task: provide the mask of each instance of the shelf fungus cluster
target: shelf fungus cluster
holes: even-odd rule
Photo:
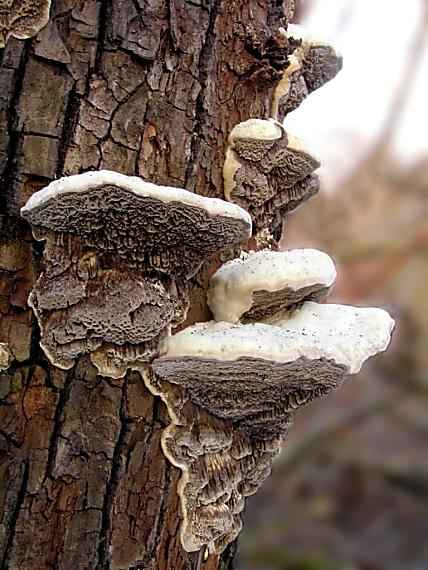
[[[207,545],[209,552],[221,552],[239,533],[245,498],[254,493],[270,472],[271,463],[291,422],[294,410],[340,386],[348,375],[357,373],[366,359],[387,348],[394,322],[385,311],[375,308],[360,308],[315,302],[325,299],[337,275],[332,260],[323,252],[302,249],[285,252],[259,251],[226,263],[212,276],[208,297],[215,320],[190,326],[166,339],[162,345],[161,354],[144,374],[148,387],[163,398],[169,410],[172,422],[163,435],[163,448],[166,455],[183,473],[179,490],[184,518],[180,532],[184,548],[190,552]]]
[[[129,364],[149,361],[157,354],[159,342],[170,332],[170,328],[184,320],[188,308],[187,281],[198,270],[205,259],[215,252],[242,244],[252,234],[249,214],[237,206],[221,200],[201,197],[182,189],[163,187],[110,171],[98,171],[63,178],[52,183],[32,196],[21,211],[21,215],[30,223],[36,240],[45,240],[45,267],[28,299],[41,327],[41,346],[52,363],[61,368],[71,368],[77,357],[88,352],[101,374],[116,377],[123,376]]]
[[[269,119],[250,119],[235,126],[228,137],[223,173],[225,198],[240,205],[250,213],[257,232],[277,226],[282,217],[296,208],[319,191],[319,180],[314,171],[321,165],[305,146],[303,142],[292,136],[286,131],[282,123],[287,114],[298,107],[308,95],[335,77],[342,67],[342,57],[325,41],[309,37],[298,25],[289,25],[287,32],[281,28],[282,33],[286,35],[291,49],[283,75],[273,93]]]
[[[280,123],[272,119],[250,119],[235,126],[229,135],[223,170],[225,200],[238,204],[250,213],[257,232],[276,224],[280,216],[293,210],[317,192],[319,188],[318,177],[312,173],[321,165],[305,146],[302,141],[288,134]]]
[[[154,367],[140,368],[146,385],[153,394],[160,396],[167,406],[172,423],[163,431],[162,446],[165,456],[183,472],[178,485],[182,515],[180,537],[183,548],[189,552],[207,548],[209,552],[222,552],[238,535],[242,527],[241,515],[245,504],[245,498],[255,492],[270,473],[271,462],[277,453],[279,442],[272,439],[255,446],[246,432],[238,428],[230,421],[191,401],[189,392],[179,385],[166,379],[162,370],[163,360],[159,359],[159,374]],[[195,378],[200,373],[195,369]]]
[[[341,59],[328,44],[302,38],[289,29],[289,45],[294,46],[283,78],[274,94],[271,119],[250,119],[235,126],[229,136],[223,172],[225,200],[200,197],[182,189],[159,186],[110,171],[90,172],[57,180],[31,197],[20,213],[31,225],[36,239],[45,241],[44,269],[28,299],[41,328],[41,346],[53,365],[70,369],[79,355],[88,354],[102,376],[123,377],[128,369],[139,370],[149,390],[164,400],[172,421],[162,434],[162,447],[166,457],[183,472],[178,485],[182,514],[180,533],[182,547],[189,552],[205,549],[211,553],[221,553],[240,531],[246,497],[254,493],[267,476],[296,409],[340,386],[347,376],[357,373],[366,359],[387,348],[394,322],[382,309],[323,304],[336,278],[335,265],[328,255],[310,248],[279,252],[268,250],[246,253],[220,267],[211,278],[207,299],[214,320],[195,324],[172,335],[170,330],[185,320],[188,307],[188,280],[197,272],[206,258],[219,251],[241,247],[252,236],[252,222],[256,232],[270,231],[283,214],[294,209],[318,191],[317,161],[301,142],[287,133],[279,121],[307,95],[333,77],[341,67]],[[2,350],[0,366],[7,366],[7,349]]]
[[[50,10],[51,0],[0,0],[0,48],[4,47],[9,37],[13,36],[18,39],[26,39],[34,36],[48,23]]]

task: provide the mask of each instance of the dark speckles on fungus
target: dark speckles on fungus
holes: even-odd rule
[[[242,322],[251,322],[265,320],[288,312],[306,299],[320,301],[327,297],[336,276],[334,264],[329,255],[314,249],[296,249],[283,252],[264,250],[246,255],[228,262],[222,266],[212,275],[207,295],[209,306],[216,321]]]

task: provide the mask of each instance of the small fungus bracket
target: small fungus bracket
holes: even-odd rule
[[[209,307],[216,321],[245,322],[266,321],[289,311],[298,304],[306,300],[320,301],[325,299],[329,293],[336,277],[336,271],[333,261],[326,253],[313,249],[296,249],[283,252],[264,250],[247,254],[224,264],[212,275],[207,295]]]
[[[48,23],[50,10],[51,0],[0,0],[0,48],[5,47],[8,38],[12,36],[18,39],[25,39],[33,37]]]
[[[274,120],[250,119],[235,126],[229,135],[223,170],[224,192],[226,200],[236,203],[250,213],[255,227],[258,232],[264,229],[275,227],[283,214],[294,209],[318,191],[318,179],[313,173],[320,165],[319,161],[314,157],[301,140],[286,133],[283,125]]]
[[[296,47],[289,56],[283,75],[274,92],[271,107],[271,117],[282,122],[287,114],[299,107],[307,96],[324,85],[335,77],[342,67],[342,58],[330,44],[322,39],[314,38],[307,34],[301,26],[290,24],[287,31],[281,29],[282,33],[289,39],[289,45]]]

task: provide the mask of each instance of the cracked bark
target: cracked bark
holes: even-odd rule
[[[66,372],[51,366],[40,350],[37,326],[26,300],[41,268],[41,244],[33,242],[28,226],[19,218],[19,209],[33,193],[54,178],[93,169],[105,168],[136,175],[158,184],[180,186],[203,195],[223,198],[222,167],[227,136],[234,125],[251,117],[267,118],[286,49],[272,41],[270,33],[282,25],[291,1],[279,8],[274,0],[196,2],[181,0],[143,2],[130,0],[54,0],[49,24],[33,39],[24,42],[11,38],[0,56],[0,167],[2,176],[0,254],[0,342],[6,342],[14,358],[11,367],[0,375],[0,568],[195,570],[215,570],[232,568],[235,544],[222,555],[202,561],[203,553],[185,554],[179,543],[180,510],[176,487],[180,474],[163,456],[159,443],[162,429],[169,423],[165,406],[148,392],[138,374],[129,372],[125,379],[115,381],[97,376],[88,358],[81,358],[73,369]],[[218,266],[219,260],[211,260],[192,282],[192,309],[186,324],[206,318],[205,291],[209,274]]]

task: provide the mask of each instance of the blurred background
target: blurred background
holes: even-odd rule
[[[237,563],[238,570],[428,570],[428,36],[428,0],[314,0],[304,3],[303,24],[316,35],[327,39],[343,54],[344,66],[337,78],[313,94],[284,121],[288,132],[302,137],[321,159],[322,191],[288,218],[281,247],[314,247],[328,252],[335,260],[339,276],[329,302],[385,307],[396,318],[396,329],[390,350],[366,365],[360,375],[350,378],[341,390],[299,411],[269,480],[248,503]]]

